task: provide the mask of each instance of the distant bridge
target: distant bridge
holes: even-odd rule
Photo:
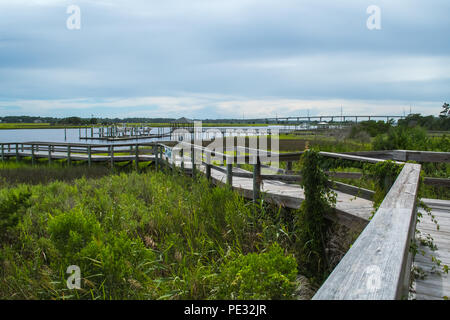
[[[268,118],[248,119],[236,120],[238,121],[242,121],[242,123],[252,122],[259,123],[283,123],[288,122],[292,123],[309,121],[307,122],[315,121],[319,121],[321,122],[327,120],[330,122],[340,122],[353,121],[357,123],[359,119],[361,121],[368,120],[372,120],[376,119],[389,121],[390,120],[396,120],[405,118],[405,116],[395,115],[333,115],[327,115],[323,116],[298,116],[282,117]]]

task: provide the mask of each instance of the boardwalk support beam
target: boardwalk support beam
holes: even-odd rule
[[[136,144],[135,149],[135,165],[136,171],[139,171],[139,146],[140,145]]]
[[[232,187],[233,179],[233,166],[232,159],[233,158],[229,157],[227,159],[227,185],[231,187]]]
[[[68,164],[70,167],[71,163],[71,147],[69,144],[67,147],[67,156]]]
[[[258,201],[260,198],[261,178],[261,165],[259,157],[257,157],[256,162],[254,165],[253,176],[253,199],[254,201]]]

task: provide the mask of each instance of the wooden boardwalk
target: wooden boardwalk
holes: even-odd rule
[[[112,159],[110,155],[99,155],[93,154],[90,156],[92,162],[105,162],[105,163],[113,161],[118,162],[135,161],[136,157],[135,155],[125,154],[115,154]],[[71,161],[88,161],[89,157],[88,155],[84,154],[71,153],[70,156]],[[66,152],[52,152],[50,156],[51,160],[60,160],[67,159],[68,157]],[[139,161],[145,162],[152,161],[155,159],[154,155],[148,154],[139,154],[138,157]],[[37,158],[48,159],[49,157],[48,152],[42,151],[34,151],[34,157]],[[22,158],[25,157],[31,157],[31,152],[27,151],[25,152],[18,152],[18,156]],[[6,157],[15,157],[17,153],[13,152],[5,152],[4,155]]]
[[[430,300],[443,299],[443,297],[450,297],[450,276],[443,272],[435,272],[436,264],[432,262],[432,256],[436,257],[444,265],[450,266],[450,201],[444,200],[424,199],[425,204],[432,208],[432,213],[436,218],[440,228],[438,231],[435,224],[423,209],[418,210],[423,214],[420,224],[417,224],[417,229],[422,233],[422,237],[430,233],[437,247],[437,251],[432,251],[427,247],[419,246],[419,250],[425,251],[425,256],[417,252],[413,265],[421,269],[426,272],[425,278],[416,280],[411,291],[411,298],[419,300]]]
[[[336,211],[336,216],[328,217],[341,223],[354,230],[361,231],[367,224],[373,210],[373,202],[371,201],[335,190],[337,196]],[[261,191],[265,200],[272,203],[278,204],[291,209],[298,209],[301,203],[304,199],[304,190],[299,184],[295,184],[271,180],[264,180],[261,185]],[[233,189],[248,199],[253,199],[253,182],[252,178],[240,177],[233,177],[232,183]],[[211,178],[213,183],[218,184],[226,184],[227,178],[227,174],[224,172],[226,167],[220,167],[222,171],[211,167]],[[251,172],[239,168],[233,167],[233,173],[244,173],[251,174]],[[190,158],[186,157],[184,165],[185,169],[192,169]],[[206,167],[203,165],[199,165],[196,169],[206,174]],[[180,168],[180,162],[175,165]]]
[[[267,180],[262,182],[261,191],[270,201],[283,205],[285,207],[295,209],[299,207],[304,198],[304,189],[298,184],[291,184],[284,182]],[[337,197],[336,209],[343,213],[347,213],[361,219],[368,220],[373,210],[373,206],[372,201],[357,197],[335,190]],[[253,181],[251,178],[233,177],[233,188],[250,198],[253,196]],[[226,174],[213,168],[211,171],[212,178],[222,183],[226,184]],[[237,168],[233,168],[233,172],[242,172],[251,173],[245,170]],[[202,171],[206,170],[202,165]]]

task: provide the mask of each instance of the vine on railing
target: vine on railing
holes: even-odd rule
[[[440,226],[434,214],[433,216],[431,209],[422,201],[422,196],[424,192],[424,172],[422,169],[420,176],[418,197],[417,198],[418,203],[418,207],[422,208],[427,214],[431,220],[436,226],[436,230],[440,230]],[[434,241],[433,237],[428,233],[426,234],[422,232],[416,227],[416,235],[415,239],[424,247],[428,247],[432,253],[438,250],[438,248]],[[439,273],[443,272],[448,274],[448,265],[442,264],[442,261],[436,257],[437,256],[431,253],[430,254],[433,265],[429,273]],[[424,270],[419,268],[415,266],[412,271],[412,277],[411,286],[413,281],[418,278],[423,279],[427,274]],[[415,240],[411,245],[411,250],[414,256],[418,253],[422,254],[424,257],[426,254],[425,250],[419,248]],[[417,216],[417,226],[421,221],[423,215],[419,210]]]
[[[325,214],[330,211],[336,202],[336,194],[329,188],[327,176],[319,167],[320,159],[321,158],[318,152],[313,150],[306,150],[301,159],[302,165],[302,177],[301,185],[304,189],[305,199],[299,208],[296,222],[298,255],[303,274],[309,277],[314,281],[321,282],[326,275],[329,266],[325,246],[327,226],[325,219]]]
[[[373,216],[380,205],[401,171],[404,165],[395,163],[394,161],[389,160],[375,164],[367,164],[364,166],[363,175],[367,172],[374,181],[375,185],[374,206]],[[429,248],[431,252],[435,252],[438,249],[431,234],[423,234],[417,227],[423,217],[422,213],[418,210],[415,233],[415,238],[411,240],[410,250],[414,258],[419,251],[424,257],[426,254],[425,250],[419,248],[417,241],[423,246]],[[417,201],[417,206],[425,211],[432,221],[436,226],[437,230],[439,230],[439,225],[437,219],[432,213],[431,209],[421,200],[423,192],[424,180],[424,173],[422,169],[420,174]],[[435,255],[431,254],[431,261],[433,265],[431,272],[443,272],[448,273],[448,266],[443,264]],[[411,272],[412,276],[410,285],[412,285],[415,279],[423,279],[427,274],[424,270],[416,266],[413,266]],[[412,161],[408,161],[408,163],[415,163]]]
[[[386,161],[373,164],[366,163],[363,167],[363,175],[369,175],[374,182],[375,191],[373,199],[373,205],[374,209],[372,213],[370,220],[378,209],[384,199],[403,168],[403,164],[398,164],[391,160]]]

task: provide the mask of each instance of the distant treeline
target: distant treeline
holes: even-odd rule
[[[64,118],[44,117],[22,116],[7,116],[5,117],[0,117],[1,123],[48,123],[51,125],[80,125],[101,124],[106,125],[110,124],[123,123],[170,123],[176,120],[175,118],[99,118],[90,118],[70,117]],[[206,123],[235,124],[240,123],[245,123],[256,124],[255,120],[229,119],[207,119],[202,121]],[[268,123],[264,119],[257,123]]]
[[[0,117],[1,123],[48,123],[51,125],[78,125],[101,124],[105,125],[119,123],[170,123],[177,119],[173,118],[93,118],[82,118],[73,116],[65,118],[45,117],[21,116],[8,116],[4,117]],[[423,116],[419,114],[410,114],[404,119],[398,120],[398,126],[419,126],[427,130],[444,131],[450,130],[450,108],[448,103],[444,103],[442,110],[437,117],[432,115],[428,116]],[[353,127],[354,134],[363,131],[368,133],[373,137],[378,134],[387,132],[394,123],[394,120],[387,122],[381,121],[364,121]],[[286,121],[270,121],[266,119],[203,119],[203,123],[237,124],[241,123],[250,124],[290,123]],[[347,121],[346,124],[352,124]]]
[[[425,116],[425,117],[418,114],[412,114],[403,119],[398,120],[397,127],[410,128],[419,127],[425,129],[429,131],[450,131],[450,116],[443,117]],[[372,120],[368,121],[363,121],[352,127],[350,137],[357,137],[361,132],[365,132],[372,137],[376,137],[378,135],[388,133],[394,125],[394,121],[385,122],[383,121],[375,121]]]
[[[69,117],[65,118],[45,117],[21,116],[7,116],[5,117],[0,117],[1,123],[48,123],[52,125],[78,125],[101,124],[128,123],[168,123],[174,120],[174,118],[127,118],[123,119],[117,118],[93,118]]]

